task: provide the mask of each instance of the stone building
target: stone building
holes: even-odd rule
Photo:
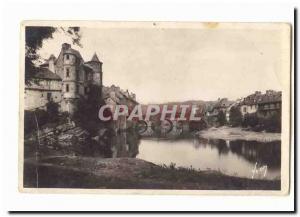
[[[241,101],[239,105],[242,116],[246,115],[244,114],[249,114],[256,113],[258,109],[258,103],[262,95],[260,91],[256,91],[255,93],[250,95],[246,97]]]
[[[232,101],[228,100],[228,98],[219,98],[215,104],[213,105],[208,106],[206,109],[206,116],[209,122],[213,123],[218,121],[218,116],[220,112],[223,112],[224,116],[225,114],[226,121],[229,121],[229,111],[232,106],[235,103]]]
[[[109,87],[103,86],[102,90],[103,98],[106,104],[111,105],[113,107],[111,112],[114,113],[114,110],[117,105],[126,105],[130,114],[131,110],[132,111],[135,106],[139,104],[136,100],[136,97],[134,93],[129,93],[128,89],[125,91],[120,88],[120,87],[113,85]],[[123,115],[118,117],[118,120],[114,121],[114,129],[117,130],[124,130],[133,126],[134,123],[131,121],[127,121],[127,116]]]
[[[90,61],[84,61],[79,51],[71,48],[71,44],[63,43],[59,54],[57,58],[52,54],[46,62],[40,66],[42,72],[47,71],[48,75],[52,75],[49,77],[54,77],[62,82],[57,87],[54,98],[61,99],[55,101],[60,102],[60,108],[62,112],[67,112],[73,114],[76,109],[77,100],[81,97],[86,97],[88,93],[90,84],[98,85],[102,87],[102,76],[103,78],[102,65],[103,63],[100,61],[95,53]],[[35,107],[35,105],[30,105],[37,99],[36,95],[41,95],[41,90],[36,90],[40,94],[29,95],[28,90],[30,90],[30,86],[25,88],[26,94],[26,100],[29,107]],[[43,106],[48,101],[42,101],[38,106]],[[51,94],[55,90],[51,90]],[[46,80],[42,82],[45,83]]]
[[[61,93],[62,87],[62,79],[56,74],[50,71],[49,69],[45,68],[40,68],[38,72],[37,72],[32,80],[31,84],[26,85],[25,90],[25,99],[24,97],[25,106],[24,104],[25,110],[31,110],[39,108],[40,109],[46,109],[46,104],[51,100],[57,103],[61,103],[62,97]]]
[[[263,94],[259,91],[257,91],[253,94],[246,97],[241,101],[239,105],[242,116],[244,116],[247,114],[258,113],[261,115],[266,116],[272,113],[277,112],[281,112],[281,95],[282,95],[281,91],[267,90],[265,94]]]

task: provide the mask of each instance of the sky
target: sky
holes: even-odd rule
[[[268,89],[282,90],[282,49],[285,43],[280,25],[275,25],[271,27],[264,25],[219,25],[207,27],[199,24],[190,28],[182,25],[177,28],[166,26],[154,25],[146,28],[138,27],[93,27],[89,28],[81,27],[81,40],[82,48],[72,45],[72,48],[79,50],[85,62],[90,60],[95,52],[103,63],[103,85],[108,86],[115,84],[125,90],[135,93],[140,103],[159,103],[175,101],[196,100],[215,100],[226,97],[232,100],[249,95],[255,91],[264,91]],[[71,43],[70,38],[61,32],[55,32],[52,39],[45,40],[39,54],[46,59],[53,53],[57,58],[63,42]]]

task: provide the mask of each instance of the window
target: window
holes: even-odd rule
[[[66,84],[66,92],[69,92],[69,84]]]
[[[85,87],[84,89],[84,93],[87,94],[88,92],[88,87]]]
[[[76,85],[76,93],[79,93],[79,85]]]
[[[68,61],[69,59],[69,55],[67,53],[66,58]]]
[[[69,76],[70,71],[69,68],[66,68],[66,77],[70,77]]]
[[[43,93],[41,93],[41,98],[43,98]]]
[[[48,92],[47,95],[47,100],[50,101],[52,96],[51,92]]]
[[[245,107],[244,106],[243,111],[246,112],[247,108]]]

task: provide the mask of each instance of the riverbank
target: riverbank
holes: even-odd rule
[[[24,163],[24,187],[32,187],[47,188],[84,188],[107,189],[187,189],[210,190],[280,190],[280,180],[256,180],[229,176],[213,171],[198,171],[190,168],[176,168],[172,165],[168,166],[159,166],[143,160],[134,158],[104,158],[69,156],[61,156],[59,157],[50,157],[39,159],[38,164],[34,158],[26,159]],[[38,171],[38,183],[35,181],[37,176],[36,171]]]
[[[254,141],[265,142],[280,141],[281,139],[281,133],[273,133],[261,132],[247,131],[237,127],[232,127],[222,126],[224,127],[215,128],[213,127],[206,130],[201,131],[197,133],[201,138],[210,139],[220,139],[232,141],[235,140],[241,140]]]

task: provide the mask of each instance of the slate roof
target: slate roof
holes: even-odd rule
[[[82,56],[81,56],[80,52],[72,48],[68,48],[68,49],[64,51],[64,54],[72,54],[76,56],[78,58],[83,60]]]
[[[252,94],[244,98],[244,100],[239,104],[244,105],[251,105],[260,104],[276,102],[280,102],[281,100],[281,95],[282,95],[281,91],[277,92],[275,91],[271,91],[273,92],[262,94]]]
[[[34,78],[38,79],[53,80],[62,80],[61,77],[56,74],[52,72],[47,68],[39,68],[39,71],[35,74]]]
[[[253,105],[258,104],[258,103],[261,99],[263,95],[261,94],[252,94],[244,98],[244,100],[242,102],[243,105]]]
[[[82,65],[83,69],[88,72],[93,72],[93,67],[92,69],[89,65],[83,64]]]
[[[258,104],[270,103],[274,102],[278,102],[282,101],[282,95],[281,91],[279,92],[277,92],[273,94],[265,94],[259,99]]]
[[[49,62],[50,59],[54,59],[55,62],[56,58],[52,53],[48,59]]]
[[[228,100],[227,98],[223,98],[219,100],[218,101],[214,106],[214,108],[226,108],[232,104],[233,102]]]
[[[100,62],[98,57],[96,53],[95,52],[91,60],[91,61],[96,62]]]

